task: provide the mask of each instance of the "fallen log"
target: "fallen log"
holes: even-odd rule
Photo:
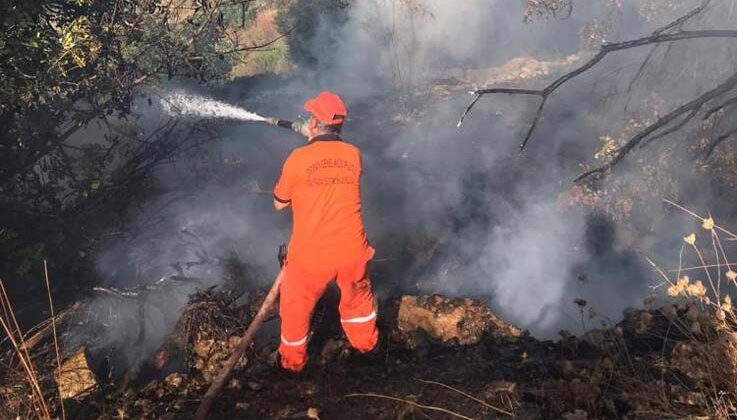
[[[30,350],[41,342],[53,332],[53,325],[50,318],[39,325],[44,325],[40,330],[24,341],[22,346],[22,350]],[[81,306],[80,302],[75,302],[73,305],[57,313],[54,318],[57,328],[64,324]]]
[[[96,388],[98,383],[92,370],[89,365],[87,354],[84,348],[80,347],[74,354],[64,361],[55,377],[57,383],[59,394],[62,399],[79,399],[89,394],[89,392]]]

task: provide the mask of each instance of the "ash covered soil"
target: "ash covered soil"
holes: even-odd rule
[[[677,326],[697,321],[705,333],[711,324],[696,306],[687,303],[629,313],[620,324],[589,331],[580,339],[562,331],[558,341],[541,341],[498,318],[482,301],[473,299],[406,295],[386,300],[380,306],[380,351],[370,357],[356,355],[342,338],[334,307],[337,296],[333,292],[317,308],[309,365],[303,375],[290,375],[274,366],[276,344],[267,337],[247,351],[209,414],[212,419],[316,418],[331,419],[556,418],[576,419],[599,418],[663,418],[662,401],[681,412],[697,414],[704,397],[688,390],[705,373],[694,360],[693,342]],[[81,350],[64,362],[61,374],[44,375],[46,389],[55,388],[54,380],[64,395],[67,419],[191,418],[210,383],[219,370],[265,293],[253,293],[247,301],[237,306],[227,293],[204,291],[193,296],[176,327],[157,354],[140,367],[112,380]],[[6,357],[4,382],[0,390],[5,401],[4,418],[15,418],[26,408],[24,381],[9,368],[14,362]],[[34,358],[41,372],[55,372],[52,343],[34,346]],[[664,364],[678,367],[666,372]]]

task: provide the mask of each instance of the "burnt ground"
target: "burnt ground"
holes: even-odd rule
[[[274,366],[275,343],[267,335],[248,351],[209,414],[212,419],[318,418],[323,419],[377,419],[512,418],[575,419],[598,418],[681,418],[702,413],[708,396],[695,391],[704,372],[694,362],[696,341],[681,332],[688,320],[698,319],[706,332],[708,323],[696,306],[687,303],[629,313],[621,323],[602,330],[591,330],[581,339],[562,332],[559,341],[540,341],[499,319],[479,300],[437,296],[403,296],[387,300],[380,306],[380,351],[369,357],[355,355],[342,339],[335,315],[335,295],[318,308],[309,364],[303,375],[290,375]],[[191,418],[214,375],[243,330],[243,321],[253,314],[264,294],[253,294],[251,301],[238,306],[225,294],[208,291],[195,294],[176,327],[156,357],[116,378],[80,361],[74,365],[75,374],[93,370],[95,381],[84,387],[74,386],[91,379],[76,375],[60,389],[70,398],[65,400],[67,419]],[[1,396],[5,401],[2,418],[32,418],[26,383],[9,353],[4,356]],[[34,348],[34,359],[53,410],[57,405],[53,349],[49,341]]]
[[[507,411],[520,413],[521,406],[529,418],[545,417],[540,413],[541,394],[546,393],[539,385],[542,381],[560,376],[553,367],[574,354],[554,342],[539,342],[529,337],[511,338],[495,338],[486,334],[476,344],[441,343],[423,332],[410,337],[402,337],[402,344],[388,334],[386,322],[382,322],[381,350],[368,358],[355,355],[338,335],[312,340],[310,364],[302,375],[292,375],[273,366],[273,344],[249,352],[249,366],[236,372],[228,387],[211,411],[211,418],[306,418],[309,408],[317,408],[321,419],[370,419],[425,418],[418,410],[405,403],[386,400],[379,397],[347,396],[356,393],[373,393],[396,397],[422,404],[450,410],[474,418],[495,418],[495,411],[442,386],[421,381],[435,381],[477,396],[490,404]],[[197,371],[189,374],[175,373],[146,385],[139,391],[129,391],[123,398],[123,409],[128,417],[137,418],[141,416],[179,418],[192,416],[208,384]],[[102,398],[88,404],[79,403],[78,418],[98,418],[122,400]],[[448,416],[432,410],[421,410],[432,418],[444,418]],[[335,321],[325,320],[326,325]]]

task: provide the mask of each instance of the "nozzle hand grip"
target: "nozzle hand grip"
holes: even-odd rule
[[[294,122],[286,120],[278,119],[276,123],[277,126],[290,129],[293,129]]]

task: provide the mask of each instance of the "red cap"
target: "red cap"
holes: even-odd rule
[[[340,97],[333,93],[328,91],[319,92],[319,95],[307,101],[304,105],[304,109],[312,114],[317,119],[325,124],[332,125],[342,124],[347,115],[347,110],[344,103]]]

